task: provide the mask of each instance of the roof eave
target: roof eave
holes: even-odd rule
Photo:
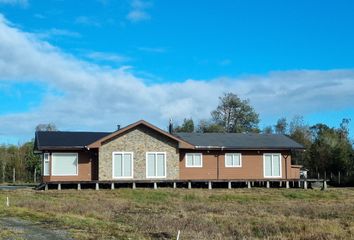
[[[302,150],[305,148],[295,147],[256,147],[236,147],[218,146],[195,146],[195,149],[204,150]]]
[[[39,147],[35,150],[39,151],[50,150],[82,150],[87,149],[83,146],[41,146],[43,147]]]

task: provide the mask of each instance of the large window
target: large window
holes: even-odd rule
[[[147,178],[165,178],[166,176],[166,153],[162,152],[147,152],[146,155],[146,170]]]
[[[78,154],[76,153],[52,153],[52,176],[74,176],[78,175]]]
[[[186,153],[185,159],[186,157],[186,162],[185,166],[188,167],[202,167],[203,163],[202,165],[202,153]]]
[[[226,153],[225,156],[225,167],[241,167],[242,165],[241,154],[239,153]]]
[[[133,153],[129,152],[113,152],[112,161],[112,174],[113,178],[132,178],[133,176]]]
[[[49,157],[49,153],[44,153],[43,156],[43,176],[49,176],[50,174],[50,167],[49,169],[50,164]]]
[[[269,178],[276,177],[281,177],[281,154],[277,153],[273,154],[274,153],[270,154],[266,153],[268,154],[264,154],[263,159],[264,157],[264,177],[271,177]]]

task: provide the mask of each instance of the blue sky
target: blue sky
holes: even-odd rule
[[[295,115],[303,115],[306,123],[311,124],[323,122],[331,126],[338,126],[343,117],[354,119],[354,1],[280,1],[225,1],[198,1],[126,0],[118,1],[108,0],[72,1],[0,0],[1,25],[0,30],[0,142],[13,143],[30,139],[33,135],[33,129],[38,123],[53,122],[62,130],[83,130],[106,131],[113,130],[116,124],[124,125],[143,118],[165,129],[169,117],[180,123],[183,118],[206,119],[217,104],[217,99],[223,92],[232,91],[244,98],[249,98],[251,103],[260,114],[261,120],[260,128],[273,123],[280,117],[285,116],[290,119]],[[353,137],[354,126],[352,121],[351,128]]]

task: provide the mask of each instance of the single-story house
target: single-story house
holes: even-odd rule
[[[294,150],[302,150],[303,146],[284,135],[278,134],[234,133],[175,133],[167,132],[145,121],[141,120],[118,130],[113,132],[90,132],[42,131],[36,132],[34,151],[42,155],[43,170],[42,175],[42,183],[48,183],[53,182],[98,181],[153,180],[251,180],[276,179],[295,180],[300,178],[300,166],[291,164],[291,155]]]

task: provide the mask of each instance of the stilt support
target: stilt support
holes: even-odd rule
[[[177,187],[176,182],[173,182],[173,188],[176,189]]]
[[[251,186],[251,182],[249,180],[247,183],[247,188],[249,188],[250,190]]]
[[[136,183],[134,181],[132,184],[132,189],[136,189]]]
[[[77,185],[77,190],[81,190],[81,184],[79,182]]]
[[[208,189],[212,189],[212,182],[210,180],[208,183]]]
[[[289,181],[286,181],[286,188],[289,189],[290,188],[289,183]]]
[[[270,188],[270,182],[268,180],[266,183],[266,188]]]
[[[301,188],[301,181],[299,179],[298,184],[298,188]]]
[[[157,189],[157,184],[158,183],[154,182],[154,189]]]
[[[58,186],[58,190],[61,190],[61,184],[59,182]]]
[[[99,190],[99,183],[96,183],[95,186],[95,190]]]
[[[113,183],[111,183],[111,190],[114,190],[115,188],[115,184]]]
[[[327,183],[325,179],[323,182],[323,185],[322,190],[326,190],[327,188]]]
[[[304,189],[307,189],[307,181],[305,179],[304,184]]]
[[[45,186],[44,190],[47,191],[48,191],[48,184],[45,184]]]
[[[188,189],[191,189],[192,188],[191,183],[192,182],[188,182]]]
[[[228,183],[228,189],[231,189],[232,187],[232,182],[230,180]]]

